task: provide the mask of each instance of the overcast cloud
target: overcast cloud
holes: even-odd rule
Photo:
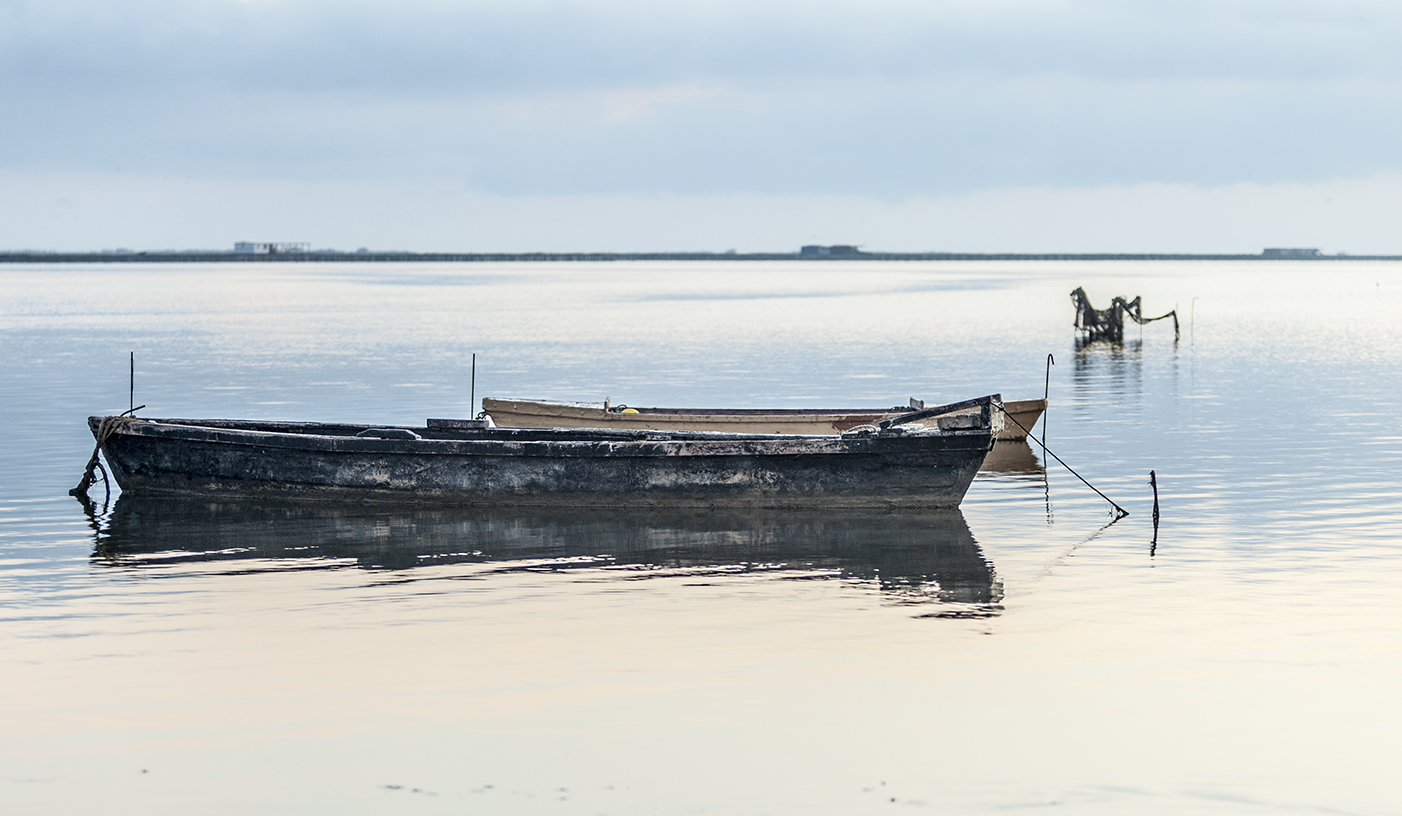
[[[100,202],[132,195],[160,212],[170,208],[169,179],[182,179],[188,192],[244,184],[248,211],[266,210],[265,191],[295,183],[308,209],[358,183],[365,191],[429,184],[445,208],[491,197],[558,201],[661,197],[738,201],[875,201],[884,206],[1047,191],[1141,188],[1203,190],[1378,183],[1402,172],[1395,134],[1402,131],[1402,4],[1387,2],[1225,2],[1119,3],[1072,0],[838,2],[509,2],[239,0],[0,0],[0,169],[9,191],[0,194],[0,246],[85,246],[108,237],[124,216]],[[453,232],[424,236],[422,208],[407,207],[356,227],[361,235],[459,248]],[[47,184],[88,207],[71,225],[31,198]],[[311,215],[284,229],[343,241]],[[609,248],[655,248],[649,235],[618,232]],[[548,222],[537,232],[502,237],[552,249]],[[904,248],[955,248],[941,236],[913,236]],[[1084,233],[1080,249],[1110,248],[1116,236]],[[1153,248],[1192,249],[1192,235],[1176,235]],[[236,226],[269,229],[256,219]]]

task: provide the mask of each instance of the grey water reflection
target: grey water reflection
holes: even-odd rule
[[[1000,440],[995,443],[980,467],[980,473],[992,473],[1012,476],[1035,477],[1040,481],[1045,475],[1045,468],[1026,439],[1018,440]]]
[[[910,513],[754,511],[690,512],[671,510],[529,511],[420,507],[386,509],[321,505],[225,503],[191,499],[121,497],[107,515],[94,515],[93,565],[117,569],[160,569],[195,563],[227,562],[231,573],[316,569],[412,570],[430,565],[481,565],[492,571],[610,570],[622,577],[766,573],[782,579],[838,579],[875,587],[887,602],[934,605],[930,617],[984,617],[1001,612],[1002,584],[959,510]]]
[[[1077,338],[1075,348],[1072,379],[1078,391],[1084,391],[1096,378],[1107,377],[1112,383],[1111,393],[1121,395],[1142,393],[1143,387],[1143,343],[1139,339],[1117,343],[1102,339],[1088,340]]]

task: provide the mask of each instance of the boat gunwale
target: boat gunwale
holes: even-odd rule
[[[915,441],[949,443],[963,438],[979,446],[993,433],[987,428],[948,430],[921,428],[899,433],[856,435],[743,434],[705,431],[671,431],[551,428],[547,429],[500,428],[466,431],[438,431],[454,435],[444,438],[432,435],[414,439],[355,436],[356,431],[387,429],[434,434],[433,427],[304,423],[266,423],[253,420],[212,420],[127,418],[110,431],[114,435],[267,448],[342,453],[576,458],[846,455],[854,453],[891,453],[923,447]],[[89,417],[94,434],[107,417]],[[342,433],[326,434],[311,432],[322,427],[338,429]],[[269,426],[296,430],[267,430]]]
[[[620,421],[639,421],[648,416],[669,416],[692,417],[714,416],[726,418],[763,420],[771,417],[824,419],[848,419],[860,417],[887,417],[916,412],[921,409],[905,406],[895,406],[891,408],[855,408],[847,409],[825,408],[743,408],[739,409],[719,408],[671,408],[628,406],[619,405],[608,408],[606,403],[584,403],[533,399],[484,397],[483,408],[490,416],[486,403],[510,404],[506,411],[537,416],[553,416],[557,414],[545,408],[564,409],[600,414]],[[1049,400],[1043,398],[1022,400],[1003,401],[1004,409],[1012,413],[1046,409]],[[638,413],[632,414],[616,410],[626,407]]]

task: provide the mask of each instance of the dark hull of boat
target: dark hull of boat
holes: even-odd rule
[[[992,444],[993,428],[941,432],[892,430],[863,436],[821,437],[630,431],[517,430],[463,430],[441,425],[407,429],[422,438],[369,438],[355,435],[377,426],[201,420],[109,419],[103,440],[104,417],[92,417],[89,422],[121,490],[135,494],[183,494],[235,497],[264,495],[314,501],[410,502],[481,506],[716,507],[823,507],[948,508],[959,504]]]

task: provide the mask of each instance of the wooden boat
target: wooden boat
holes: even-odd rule
[[[483,398],[482,407],[498,426],[518,428],[628,428],[632,429],[777,434],[838,434],[859,426],[925,409],[924,401],[912,400],[911,405],[882,409],[711,409],[639,408],[604,403],[580,403],[533,400]],[[1009,401],[1003,404],[1009,418],[996,437],[1001,440],[1024,439],[1048,406],[1045,399]]]
[[[120,488],[134,494],[194,494],[210,496],[278,496],[304,500],[422,502],[501,506],[956,507],[992,445],[1001,420],[996,395],[910,413],[829,437],[606,429],[502,429],[474,420],[428,420],[424,427],[381,427],[362,425],[246,421],[91,417],[88,422]]]

